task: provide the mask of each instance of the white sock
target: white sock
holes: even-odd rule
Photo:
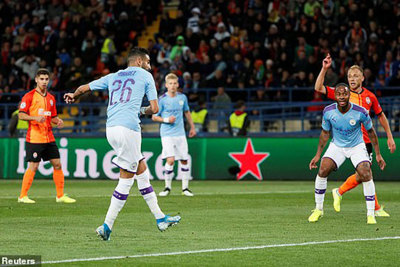
[[[375,207],[375,186],[373,181],[371,178],[371,180],[367,182],[363,182],[363,189],[366,202],[367,211],[367,215],[369,216],[373,216],[374,215]]]
[[[315,185],[315,195],[316,209],[323,210],[323,206],[324,198],[327,186],[327,178],[321,177],[318,175],[316,176]]]
[[[152,212],[156,219],[160,219],[165,217],[165,215],[161,210],[158,204],[157,196],[156,195],[149,181],[149,171],[147,168],[142,174],[138,175],[136,175],[136,177],[138,188],[143,197],[147,204],[151,212]]]
[[[174,165],[169,165],[167,162],[165,165],[164,175],[165,183],[165,187],[171,189],[172,187],[172,180],[173,174],[174,176],[173,169]]]
[[[189,165],[187,164],[182,164],[181,162],[181,167],[182,183],[182,190],[190,188],[189,187],[189,180],[190,172]]]
[[[109,208],[104,222],[107,224],[110,229],[112,229],[114,222],[124,205],[129,194],[129,192],[134,182],[134,179],[132,178],[127,179],[123,178],[119,178],[119,181],[111,198],[111,200]]]

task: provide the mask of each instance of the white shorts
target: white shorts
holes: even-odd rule
[[[331,142],[328,148],[323,157],[324,158],[328,158],[332,159],[335,163],[336,164],[336,168],[339,168],[347,158],[350,158],[355,169],[358,165],[363,162],[367,162],[371,163],[370,158],[367,151],[365,143],[361,143],[357,145],[354,147],[340,147],[336,146],[333,142]]]
[[[162,158],[165,159],[170,157],[174,157],[176,161],[177,160],[188,160],[189,157],[188,152],[188,147],[187,143],[186,136],[175,136],[171,137],[163,137],[161,138],[162,144]]]
[[[120,168],[129,172],[136,173],[139,162],[144,158],[141,152],[141,133],[127,128],[122,126],[115,126],[111,127],[106,127],[106,134],[108,142],[116,153],[116,157],[113,158],[112,163]]]

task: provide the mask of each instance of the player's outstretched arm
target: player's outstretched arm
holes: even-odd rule
[[[386,164],[380,152],[379,144],[378,142],[378,138],[375,131],[373,127],[369,130],[368,129],[368,134],[372,144],[373,145],[376,156],[376,160],[381,170],[382,170],[385,168]]]
[[[190,126],[189,136],[190,138],[195,136],[196,134],[195,126],[192,119],[190,111],[185,111],[184,113],[187,120]]]
[[[321,70],[316,80],[315,86],[314,89],[316,91],[323,94],[326,94],[326,89],[324,85],[324,78],[328,69],[329,69],[332,63],[332,58],[331,60],[330,54],[328,54],[323,61]]]
[[[64,101],[68,104],[72,103],[76,101],[78,97],[87,92],[90,90],[89,84],[84,84],[86,85],[82,85],[77,88],[74,93],[68,93],[64,94]]]
[[[381,112],[381,113],[378,117],[380,123],[384,129],[387,135],[387,142],[388,148],[392,154],[393,153],[394,153],[396,149],[396,145],[390,128],[389,123],[386,116],[385,116],[384,112]]]
[[[330,132],[325,130],[322,130],[319,138],[319,142],[316,154],[312,160],[310,162],[309,166],[310,170],[318,167],[317,164],[320,159],[322,153],[328,141],[330,136]]]

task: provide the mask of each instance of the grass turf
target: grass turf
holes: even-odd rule
[[[180,182],[174,182],[171,196],[164,198],[159,197],[159,203],[164,212],[173,214],[179,212],[183,218],[180,224],[162,233],[157,230],[154,219],[135,185],[127,202],[115,224],[110,242],[101,241],[94,233],[95,228],[103,222],[116,181],[66,181],[66,192],[77,199],[78,203],[68,205],[55,202],[55,191],[53,181],[36,179],[28,195],[37,201],[35,205],[17,204],[21,180],[0,181],[0,224],[2,228],[0,235],[0,255],[32,254],[41,255],[43,261],[90,258],[226,248],[361,238],[374,238],[400,236],[400,183],[390,182],[377,182],[376,186],[379,199],[392,216],[388,218],[377,218],[378,225],[367,225],[365,203],[361,186],[343,196],[342,212],[334,213],[330,189],[340,184],[336,182],[329,182],[325,203],[325,215],[319,222],[312,224],[306,221],[314,205],[313,182],[271,182],[199,181],[191,182],[191,188],[197,196],[191,198],[180,196]],[[333,266],[341,262],[348,266],[372,265],[387,266],[399,266],[400,239],[343,243],[321,244],[291,247],[277,247],[251,250],[134,258],[86,262],[62,263],[57,266],[83,266],[164,265],[168,266],[185,265],[212,265],[216,266],[251,265],[286,266],[292,265]],[[152,181],[156,193],[163,189],[163,182]]]

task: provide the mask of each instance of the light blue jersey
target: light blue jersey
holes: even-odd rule
[[[151,73],[140,67],[129,67],[116,73],[112,73],[90,83],[89,83],[90,90],[104,90],[108,89],[109,93],[109,100],[107,112],[107,127],[118,126],[123,126],[129,129],[140,132],[140,118],[139,120],[140,110],[144,95],[146,94],[148,101],[157,99],[157,93],[154,80]]]
[[[161,123],[160,130],[160,137],[181,136],[185,136],[185,133],[183,117],[183,113],[190,110],[189,109],[187,97],[183,94],[177,93],[175,97],[170,97],[167,92],[159,98],[159,111],[157,115],[163,118],[167,118],[175,115],[176,119],[175,123]]]
[[[363,124],[366,130],[370,130],[372,127],[372,121],[366,109],[360,106],[351,103],[350,109],[344,114],[339,111],[337,107],[337,102],[328,106],[324,109],[323,114],[322,128],[327,131],[332,131],[332,141],[336,146],[341,147],[354,147],[360,143],[364,142],[362,137],[361,124]]]

